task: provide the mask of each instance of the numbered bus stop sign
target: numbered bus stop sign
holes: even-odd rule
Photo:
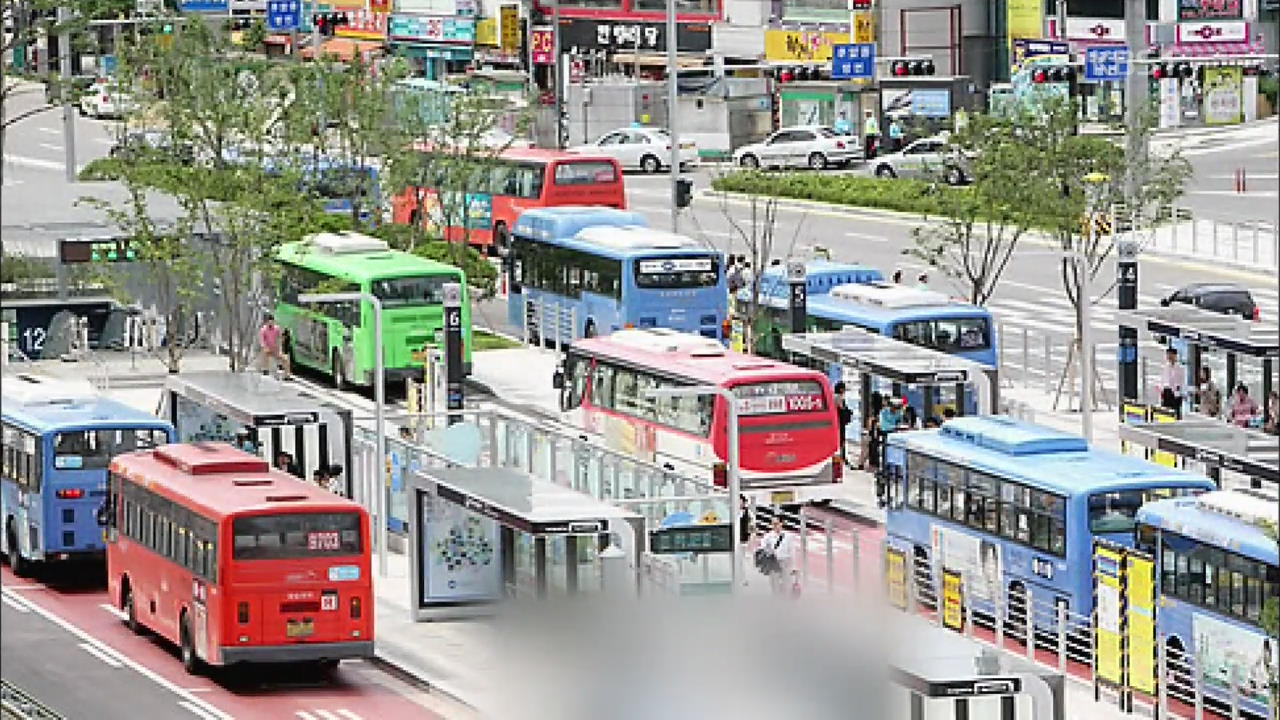
[[[298,29],[301,25],[302,5],[301,0],[268,0],[267,7],[267,28],[272,31],[289,31]]]
[[[875,73],[875,44],[840,44],[833,46],[831,79],[873,78]]]
[[[1128,46],[1102,46],[1086,48],[1085,69],[1085,80],[1089,82],[1111,81],[1124,80],[1129,70],[1130,53]]]

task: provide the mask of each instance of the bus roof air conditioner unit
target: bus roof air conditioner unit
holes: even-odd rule
[[[887,308],[901,308],[946,305],[951,301],[946,295],[933,291],[880,282],[874,283],[859,283],[839,285],[831,289],[830,294],[835,299],[871,306]]]
[[[389,250],[389,246],[386,241],[356,232],[345,231],[338,233],[320,233],[310,236],[306,243],[316,251],[334,255],[373,252],[384,252]]]
[[[1221,490],[1206,493],[1197,497],[1198,504],[1203,509],[1232,517],[1251,524],[1259,524],[1261,520],[1276,524],[1280,524],[1280,495],[1257,490],[1248,491],[1240,490]]]
[[[21,373],[4,378],[3,388],[6,401],[10,401],[26,406],[66,404],[91,400],[100,395],[88,380],[80,379],[63,379],[34,374]]]

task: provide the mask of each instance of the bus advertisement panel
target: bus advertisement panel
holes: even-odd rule
[[[979,613],[992,614],[994,598],[1000,598],[1015,626],[1026,620],[1025,591],[1032,591],[1036,627],[1055,631],[1058,607],[1065,607],[1074,625],[1087,628],[1093,605],[1092,557],[1095,538],[1132,548],[1136,512],[1148,500],[1194,494],[1214,489],[1210,480],[1115,453],[1092,449],[1079,437],[1002,416],[977,416],[949,419],[940,429],[895,432],[888,435],[880,479],[886,491],[881,499],[887,503],[886,542],[912,558],[921,596],[933,596],[943,567],[960,573]]]
[[[728,444],[728,408],[718,395],[654,398],[650,392],[661,388],[707,385],[731,389],[738,403],[741,481],[745,490],[757,490],[766,503],[784,504],[829,498],[833,483],[841,481],[835,406],[830,384],[820,372],[727,351],[719,342],[699,336],[663,330],[623,330],[608,336],[577,341],[570,346],[560,378],[562,407],[574,424],[605,437],[610,445],[671,466],[677,471],[694,477],[710,475],[715,484],[725,485]]]
[[[369,517],[358,504],[270,467],[263,459],[221,443],[174,444],[117,457],[110,467],[110,495],[106,511],[109,596],[132,630],[147,629],[179,647],[184,668],[195,674],[206,665],[278,662],[314,662],[331,669],[342,659],[372,657],[374,646]]]
[[[624,328],[665,328],[723,339],[728,300],[723,254],[689,237],[652,229],[641,214],[604,208],[564,207],[528,211],[521,216],[512,245],[507,320],[517,327],[528,327],[530,337],[574,339],[606,334]]]
[[[35,562],[100,557],[106,551],[96,516],[106,496],[108,462],[117,454],[162,445],[174,439],[172,426],[149,414],[101,396],[86,384],[63,382],[31,375],[6,376],[3,385],[3,443],[0,482],[0,515],[4,527],[0,545],[16,575],[29,575]]]

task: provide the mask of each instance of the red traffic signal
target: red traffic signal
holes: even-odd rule
[[[1048,82],[1049,75],[1047,70],[1039,68],[1033,71],[1032,78],[1033,83],[1040,84]]]
[[[1151,75],[1152,79],[1157,80],[1165,79],[1171,77],[1171,68],[1164,64],[1157,64],[1152,67]]]
[[[937,71],[932,60],[925,59],[923,60],[902,60],[894,61],[891,66],[891,74],[897,77],[918,76],[931,76]]]

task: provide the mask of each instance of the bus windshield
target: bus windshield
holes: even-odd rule
[[[1136,526],[1136,513],[1143,504],[1154,500],[1185,496],[1198,491],[1186,488],[1154,488],[1150,489],[1097,493],[1089,497],[1088,507],[1090,532],[1095,534],[1116,533],[1132,533]]]
[[[102,469],[108,466],[113,456],[141,449],[151,449],[168,442],[166,431],[159,429],[101,429],[97,430],[81,430],[58,433],[54,439],[54,468],[59,469]]]
[[[456,281],[455,277],[440,275],[381,279],[372,281],[373,294],[380,299],[385,307],[428,305],[438,305],[443,303],[443,287],[446,283]]]
[[[234,548],[233,557],[237,560],[283,559],[359,555],[362,550],[360,515],[354,512],[337,513],[297,513],[238,517],[233,522]]]
[[[733,391],[738,400],[738,412],[742,415],[768,415],[801,412],[819,412],[827,410],[822,386],[815,380],[791,380],[761,382],[735,386]]]
[[[680,289],[714,287],[719,283],[720,265],[718,257],[708,257],[684,257],[643,259],[635,261],[635,282],[637,287],[649,289]]]

